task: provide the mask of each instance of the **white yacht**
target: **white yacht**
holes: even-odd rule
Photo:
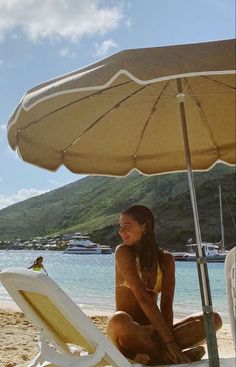
[[[203,243],[202,246],[204,247],[206,256],[207,262],[224,262],[226,257],[227,251],[221,251],[219,245],[211,243]],[[197,245],[195,244],[187,244],[189,245],[185,245],[190,248],[189,252],[175,252],[171,254],[175,257],[175,261],[196,261],[196,256],[195,249]]]
[[[88,235],[83,235],[79,233],[77,233],[69,239],[68,244],[66,250],[62,253],[67,254],[110,254],[112,253],[112,249],[108,246],[100,245],[96,243],[94,243],[90,240]]]
[[[225,251],[224,230],[223,216],[222,203],[222,195],[221,186],[219,186],[219,196],[220,212],[221,234],[221,241],[217,243],[209,243],[203,242],[202,245],[203,246],[205,250],[205,255],[208,263],[209,262],[224,262],[228,251]],[[192,244],[192,239],[188,239],[188,244],[185,246],[190,250],[187,252],[176,252],[172,253],[176,261],[195,261],[196,259],[196,244]],[[231,216],[233,215],[230,212]]]

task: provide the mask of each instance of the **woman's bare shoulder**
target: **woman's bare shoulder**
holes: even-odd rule
[[[129,260],[133,260],[135,257],[135,255],[131,248],[129,246],[122,244],[121,244],[117,246],[115,252],[115,256],[117,261],[126,259]]]
[[[123,242],[122,244],[120,244],[116,247],[115,252],[116,253],[120,251],[120,249],[124,247],[124,246]]]
[[[121,244],[117,246],[115,250],[115,255],[116,257],[119,256],[120,252],[122,254],[125,250],[124,251],[125,245],[123,244]]]

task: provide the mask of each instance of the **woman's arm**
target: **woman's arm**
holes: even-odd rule
[[[42,267],[45,273],[48,275],[48,274],[44,266],[43,265],[42,263]]]
[[[173,306],[175,286],[175,264],[174,257],[169,253],[163,253],[161,256],[161,263],[163,272],[162,287],[161,299],[160,306],[160,310],[169,328],[172,330],[173,326]]]

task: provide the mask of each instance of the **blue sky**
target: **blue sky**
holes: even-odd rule
[[[25,92],[32,87],[40,83],[97,61],[101,58],[123,49],[199,42],[235,38],[235,0],[229,0],[100,0],[0,0],[0,209],[19,201],[65,185],[82,177],[72,173],[63,167],[56,172],[49,172],[21,161],[17,154],[9,148],[6,135],[7,127],[7,121]]]

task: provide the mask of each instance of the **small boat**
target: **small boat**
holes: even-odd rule
[[[63,254],[110,254],[112,253],[112,249],[108,246],[102,245],[100,245],[91,241],[88,235],[76,234],[70,238],[68,242],[67,247]]]
[[[204,248],[207,261],[208,262],[224,262],[226,257],[227,251],[221,251],[219,245],[211,243],[203,243],[202,245]],[[175,261],[196,261],[196,254],[194,250],[195,249],[197,245],[195,244],[187,244],[189,245],[185,245],[190,248],[190,252],[174,252],[171,254],[175,257]]]
[[[222,194],[221,187],[219,184],[219,196],[220,212],[221,234],[221,241],[217,243],[209,243],[203,242],[202,245],[203,246],[205,250],[205,255],[208,263],[209,262],[224,262],[228,251],[225,251],[224,230],[223,216],[222,203]],[[192,240],[193,239],[189,239],[187,245],[185,246],[189,248],[189,252],[176,252],[172,253],[176,261],[196,261],[196,252],[195,250],[197,245],[195,244],[191,244]]]

